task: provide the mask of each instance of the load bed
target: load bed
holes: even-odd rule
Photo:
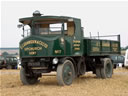
[[[87,56],[103,56],[116,54],[120,54],[120,35],[115,35],[114,34],[114,38],[116,36],[117,38],[117,40],[105,40],[99,39],[101,37],[98,37],[98,39],[97,40],[95,36],[95,40],[94,38],[84,38],[84,42],[83,40],[84,44],[84,55]],[[109,36],[100,36],[103,37],[107,37]],[[108,37],[113,37],[113,35],[111,36]]]

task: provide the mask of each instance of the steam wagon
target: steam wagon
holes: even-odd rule
[[[120,35],[117,35],[117,40],[109,40],[97,38],[87,38],[83,36],[83,29],[81,26],[81,20],[77,18],[64,16],[47,16],[41,15],[39,11],[35,11],[32,17],[22,18],[19,19],[20,24],[18,26],[20,29],[22,26],[23,32],[23,38],[20,42],[20,54],[21,64],[20,77],[21,81],[24,85],[33,84],[37,83],[40,80],[38,80],[42,75],[42,73],[49,73],[54,71],[58,74],[56,76],[58,84],[63,86],[66,85],[71,85],[73,81],[75,78],[85,74],[85,72],[91,71],[99,78],[104,78],[102,79],[110,78],[112,77],[113,71],[113,64],[111,58],[110,60],[110,55],[116,54],[120,54]]]

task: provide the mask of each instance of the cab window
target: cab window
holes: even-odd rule
[[[41,35],[55,34],[61,34],[62,32],[62,23],[54,23],[52,24],[35,24],[35,30],[36,34]]]
[[[63,31],[65,35],[69,36],[73,36],[74,34],[74,30],[75,32],[74,27],[74,22],[67,22],[61,23],[63,22],[58,23],[54,22],[53,23],[49,23],[45,22],[47,23],[41,22],[35,22],[35,34],[40,35],[45,35],[56,34],[57,35],[62,34]]]
[[[74,34],[74,30],[75,32],[74,27],[74,22],[68,22],[67,25],[67,36],[73,36]]]

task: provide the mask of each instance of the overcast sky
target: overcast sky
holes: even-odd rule
[[[59,15],[76,17],[81,19],[82,27],[84,27],[84,34],[87,38],[89,36],[89,32],[91,32],[92,35],[97,35],[97,31],[98,33],[99,31],[100,35],[116,35],[120,34],[121,36],[121,46],[124,47],[128,45],[128,2],[97,2],[81,2],[66,2],[55,2],[48,1],[50,2],[41,1],[43,2],[39,1],[34,2],[30,1],[25,2],[25,1],[20,2],[12,1],[11,2],[7,1],[3,1],[1,4],[1,47],[18,47],[19,45],[19,41],[23,38],[21,37],[22,31],[22,30],[17,28],[17,24],[19,24],[19,18],[28,17],[32,16],[32,14],[35,10],[39,10],[42,14],[47,15],[56,15],[61,16]]]

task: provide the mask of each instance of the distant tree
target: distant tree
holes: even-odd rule
[[[15,55],[18,55],[18,53],[15,53]]]
[[[3,52],[2,55],[5,56],[9,55],[9,53],[7,52]]]
[[[121,50],[125,50],[125,47],[121,47]]]
[[[128,46],[126,46],[125,49],[128,49]]]
[[[128,49],[128,46],[124,47],[121,47],[121,50],[125,50]]]

